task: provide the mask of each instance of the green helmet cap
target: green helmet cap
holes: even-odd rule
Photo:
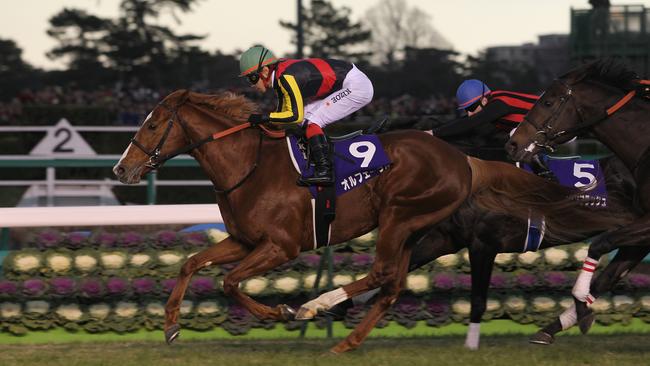
[[[263,46],[257,45],[250,48],[243,53],[240,57],[240,76],[244,76],[249,74],[258,70],[258,68],[276,63],[279,61],[271,51]]]

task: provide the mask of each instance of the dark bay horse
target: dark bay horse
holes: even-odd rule
[[[527,161],[535,154],[543,150],[552,150],[558,145],[576,136],[589,133],[603,143],[622,161],[632,174],[637,187],[634,202],[641,215],[630,224],[602,235],[590,245],[588,257],[594,259],[583,267],[572,292],[577,301],[578,319],[582,331],[586,332],[593,322],[593,315],[585,303],[593,301],[594,297],[614,284],[648,253],[650,233],[650,105],[648,101],[650,81],[641,80],[632,72],[616,61],[610,59],[596,61],[578,68],[557,79],[547,90],[528,114],[506,146],[511,156],[518,161]],[[590,289],[591,276],[600,256],[620,247],[619,255],[623,260],[611,264],[596,280]],[[576,323],[575,315],[563,314],[552,329],[545,329],[539,335],[539,343],[551,343],[553,333]]]
[[[471,199],[464,204],[451,216],[432,228],[417,243],[413,248],[408,271],[414,270],[444,255],[454,253],[464,248],[468,248],[471,272],[471,303],[470,324],[464,346],[470,349],[478,349],[480,334],[480,324],[486,308],[491,277],[496,255],[500,253],[522,253],[528,233],[527,221],[513,216],[487,211],[471,204]],[[609,204],[634,216],[633,197],[636,187],[630,173],[618,158],[613,156],[599,161],[607,187]],[[570,242],[545,237],[538,249],[543,249],[560,245],[570,244]],[[349,300],[334,312],[339,313],[354,304]],[[367,299],[371,296],[367,295],[356,300]],[[616,263],[622,259],[618,257],[612,261]],[[590,238],[586,235],[582,240]]]
[[[313,249],[312,209],[309,190],[295,185],[297,174],[292,165],[285,140],[269,138],[262,129],[252,127],[244,120],[258,108],[245,98],[228,93],[212,96],[178,90],[166,97],[148,116],[113,171],[123,183],[132,184],[176,154],[187,151],[197,160],[217,190],[217,200],[230,237],[188,259],[181,269],[177,283],[166,305],[165,336],[169,343],[179,335],[178,319],[180,304],[192,275],[202,267],[239,261],[238,265],[224,277],[223,290],[258,318],[284,320],[294,315],[287,305],[279,305],[273,308],[259,303],[243,293],[238,286],[241,281],[266,272],[296,257],[300,252]],[[339,353],[356,348],[396,299],[405,280],[412,247],[423,233],[456,211],[469,197],[482,208],[527,218],[531,211],[547,218],[548,235],[568,239],[607,227],[617,227],[623,220],[613,215],[594,215],[569,196],[574,192],[525,172],[505,163],[484,161],[468,157],[444,142],[423,132],[405,131],[381,135],[380,139],[391,161],[391,167],[362,186],[339,197],[331,233],[331,244],[342,243],[378,227],[375,261],[368,276],[303,305],[297,314],[306,319],[319,311],[374,288],[381,288],[376,302],[363,320],[348,337],[333,348],[332,352]]]

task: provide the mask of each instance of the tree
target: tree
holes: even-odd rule
[[[102,18],[89,14],[83,10],[63,8],[63,10],[50,18],[50,27],[46,33],[58,41],[60,44],[48,52],[48,57],[53,59],[62,58],[67,58],[67,62],[69,67],[74,69],[93,64],[97,65],[101,64],[100,57],[102,53],[106,48],[104,40],[111,27],[111,20]]]
[[[24,71],[31,67],[23,61],[22,56],[22,49],[19,48],[13,40],[5,39],[0,39],[0,73],[6,74],[4,73],[20,72]]]
[[[491,59],[486,52],[481,52],[477,57],[471,56],[467,57],[465,75],[470,78],[476,78],[482,80],[489,86],[494,89],[507,89],[524,92],[533,93],[538,93],[543,87],[540,81],[537,70],[531,65],[507,63]]]
[[[417,7],[409,7],[405,0],[381,0],[377,5],[369,9],[366,14],[366,21],[372,33],[371,45],[378,62],[385,64],[391,67],[396,67],[397,61],[404,59],[406,48],[428,48],[451,49],[451,44],[438,33],[431,24],[431,16]]]
[[[350,19],[351,9],[347,7],[335,8],[328,0],[312,0],[310,8],[303,8],[303,15],[304,43],[308,50],[306,54],[311,57],[329,57],[349,59],[353,61],[361,60],[369,54],[354,48],[367,40],[371,37],[370,31],[366,30],[360,22],[353,23]],[[297,44],[297,24],[285,21],[280,21],[280,25],[285,28],[296,32],[292,43]]]
[[[12,40],[0,38],[0,99],[5,100],[15,96],[21,89],[32,86],[40,72],[24,61],[22,57],[22,49]]]

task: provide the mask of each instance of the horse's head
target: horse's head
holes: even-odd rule
[[[532,157],[538,153],[545,150],[552,152],[557,146],[570,140],[606,118],[612,113],[612,106],[616,106],[626,92],[632,89],[634,83],[637,79],[636,75],[614,60],[608,59],[591,63],[570,72],[554,81],[533,107],[507,143],[506,148],[511,157],[517,161],[529,162]]]
[[[183,123],[178,114],[179,107],[187,101],[189,91],[177,91],[168,96],[151,111],[144,121],[119,161],[113,168],[113,172],[122,183],[137,184],[145,174],[156,169],[166,160],[165,156],[181,148],[189,143],[184,128]]]
[[[580,98],[578,88],[569,80],[562,78],[554,81],[550,87],[540,98],[526,116],[524,120],[517,128],[506,145],[506,150],[515,161],[529,162],[532,157],[538,153],[545,150],[552,151],[559,145],[573,138],[579,131],[578,126],[584,122],[583,109],[578,102]]]

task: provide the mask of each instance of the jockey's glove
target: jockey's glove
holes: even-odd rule
[[[256,126],[262,124],[268,123],[270,121],[269,119],[269,115],[267,114],[252,114],[248,117],[247,121],[251,123],[252,126]]]

